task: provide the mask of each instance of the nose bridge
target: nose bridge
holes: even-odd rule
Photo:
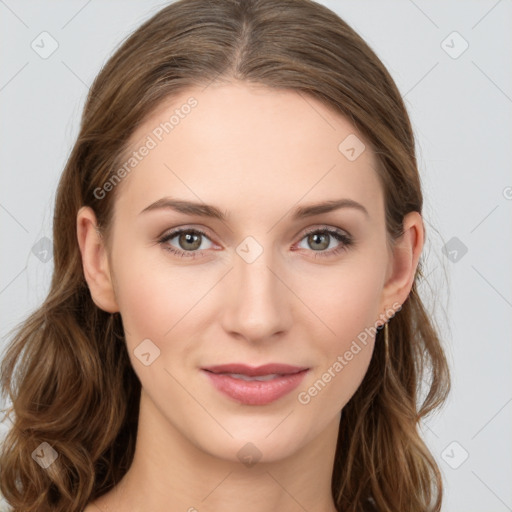
[[[236,332],[248,339],[255,340],[268,337],[287,328],[286,323],[289,311],[282,284],[276,276],[274,267],[279,267],[271,247],[265,247],[252,237],[248,237],[236,248],[236,252],[230,286],[234,287],[235,292],[231,294],[231,302],[225,306],[228,308],[224,317],[225,324],[224,326],[227,331]]]

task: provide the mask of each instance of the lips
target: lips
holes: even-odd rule
[[[269,374],[284,375],[290,375],[308,369],[307,367],[303,367],[293,366],[285,364],[273,363],[268,364],[257,367],[253,367],[243,364],[234,363],[232,364],[228,364],[202,368],[205,370],[217,374],[237,374],[249,377],[271,375]]]
[[[236,402],[247,405],[264,405],[275,401],[289,393],[298,386],[310,368],[274,363],[253,367],[242,364],[229,364],[203,368],[202,370],[216,389]]]

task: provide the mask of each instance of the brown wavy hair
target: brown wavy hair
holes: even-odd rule
[[[410,211],[422,212],[423,200],[415,152],[414,134],[401,95],[388,71],[366,42],[331,10],[310,0],[178,0],[159,11],[125,40],[101,70],[88,93],[78,136],[58,185],[53,222],[54,269],[50,290],[42,306],[17,327],[1,365],[1,393],[13,403],[7,410],[12,425],[4,441],[0,458],[0,490],[15,512],[80,512],[90,502],[114,487],[129,468],[134,454],[141,386],[128,357],[120,315],[101,311],[93,302],[84,277],[76,230],[76,217],[80,206],[92,206],[100,228],[108,235],[117,189],[98,200],[94,193],[120,166],[131,135],[161,102],[190,87],[233,79],[294,91],[318,100],[353,123],[378,157],[378,175],[384,191],[386,222],[390,241],[401,235],[403,218]],[[343,409],[332,480],[333,497],[339,511],[421,512],[440,511],[443,493],[442,474],[419,432],[419,421],[443,403],[451,387],[448,364],[436,329],[418,294],[418,283],[423,279],[421,258],[410,295],[389,325],[389,358],[386,354],[382,330],[378,331],[374,353],[362,384]],[[44,441],[58,453],[58,458],[45,470],[30,455]]]

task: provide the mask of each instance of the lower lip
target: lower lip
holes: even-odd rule
[[[309,370],[304,370],[298,373],[280,376],[268,381],[247,381],[235,378],[225,374],[217,374],[203,370],[208,376],[216,389],[238,402],[247,405],[265,405],[275,401],[289,393],[299,385]]]

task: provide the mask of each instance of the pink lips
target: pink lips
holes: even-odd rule
[[[240,403],[247,405],[264,405],[275,401],[289,393],[298,386],[310,368],[272,363],[257,367],[252,367],[242,364],[230,364],[208,367],[202,369],[216,389]],[[271,376],[268,380],[243,380],[243,378]],[[238,378],[228,374],[238,374]]]

